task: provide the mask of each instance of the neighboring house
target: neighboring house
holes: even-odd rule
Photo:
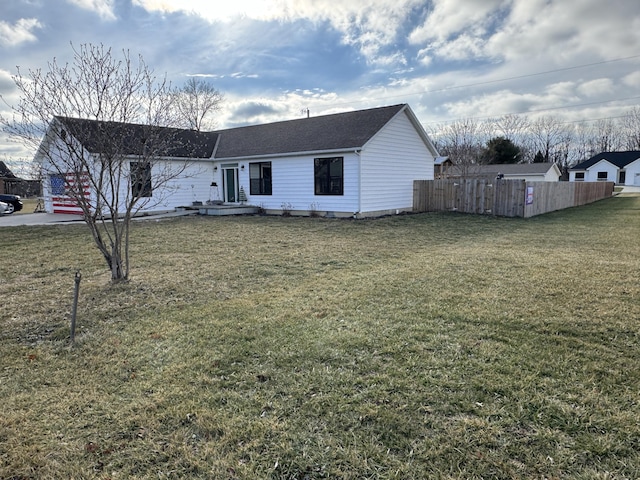
[[[626,151],[622,152],[604,152],[576,165],[569,170],[569,181],[586,181],[590,182],[603,181],[607,181],[622,185],[627,185],[640,186],[640,151]]]
[[[41,187],[41,182],[38,180],[29,180],[18,178],[8,178],[0,177],[0,194],[11,194],[18,195],[22,197],[36,197],[40,195]]]
[[[210,132],[177,131],[173,129],[160,130],[162,135],[183,135],[191,149],[165,147],[162,157],[167,164],[192,160],[193,165],[185,178],[170,185],[167,191],[156,192],[151,184],[143,186],[156,200],[142,210],[167,210],[197,202],[238,204],[245,203],[260,207],[269,213],[290,212],[304,214],[315,213],[336,216],[372,216],[413,210],[413,180],[433,179],[434,159],[438,153],[409,106],[397,105]],[[44,181],[47,211],[55,211],[53,198],[63,193],[67,180],[49,172]],[[131,128],[132,148],[130,153],[132,164],[137,157],[144,126],[117,124],[113,128]],[[90,135],[79,135],[78,142],[92,154],[97,155],[99,147],[91,144]],[[90,121],[57,118],[64,125]],[[135,180],[133,171],[125,183],[129,189]],[[88,189],[87,195],[96,195]]]
[[[561,173],[556,163],[508,164],[472,165],[462,167],[454,165],[448,169],[445,176],[448,178],[465,177],[472,178],[497,178],[500,174],[504,179],[517,180],[524,180],[530,182],[536,181],[555,182],[559,181]]]
[[[434,163],[434,178],[446,178],[446,174],[448,169],[453,165],[453,163],[448,156],[440,156],[435,158]]]

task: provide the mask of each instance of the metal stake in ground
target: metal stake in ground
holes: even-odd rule
[[[77,308],[79,293],[79,289],[81,278],[81,274],[79,270],[75,274],[75,279],[74,297],[72,309],[71,320],[70,338],[72,343],[75,341],[75,332],[76,320]]]

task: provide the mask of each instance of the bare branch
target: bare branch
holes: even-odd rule
[[[43,175],[45,188],[73,201],[82,212],[96,244],[111,271],[113,281],[127,280],[129,273],[129,228],[132,217],[143,207],[161,203],[170,193],[175,180],[186,174],[192,162],[188,140],[176,128],[167,128],[173,123],[174,115],[172,104],[175,94],[166,78],[157,78],[141,57],[132,58],[127,50],[117,58],[110,49],[100,45],[83,44],[73,50],[73,59],[70,64],[60,65],[54,58],[48,65],[48,71],[31,70],[25,75],[19,70],[14,80],[21,94],[20,102],[11,108],[11,118],[0,119],[3,130],[35,151]]]

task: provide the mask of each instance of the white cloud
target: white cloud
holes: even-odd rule
[[[444,41],[456,35],[476,29],[488,20],[505,4],[505,0],[434,0],[433,10],[424,23],[410,34],[410,40],[416,44],[420,44],[431,41]]]
[[[390,54],[382,52],[383,48],[392,45],[397,39],[399,32],[409,19],[408,17],[414,8],[423,4],[422,0],[352,0],[338,3],[332,0],[238,0],[212,3],[208,0],[133,0],[134,4],[151,12],[172,13],[180,12],[191,15],[196,15],[211,22],[228,22],[240,18],[247,18],[260,21],[292,22],[299,20],[306,20],[315,23],[327,22],[337,31],[341,33],[344,44],[356,47],[369,62],[384,65],[396,60],[402,61],[401,55],[396,52]]]
[[[11,73],[5,70],[0,69],[0,91],[4,94],[10,90],[15,89],[15,84],[12,77]]]
[[[417,59],[419,63],[426,67],[427,66],[428,66],[433,62],[433,58],[430,54],[431,50],[426,48],[420,50],[417,55]]]
[[[409,36],[409,42],[429,50],[430,56],[451,60],[487,58],[509,60],[527,57],[531,63],[541,61],[560,66],[572,58],[581,58],[573,63],[588,63],[588,59],[630,55],[637,54],[637,46],[640,42],[640,9],[635,1],[623,0],[612,0],[608,3],[597,0],[498,0],[434,0],[433,7],[422,24],[416,27]]]
[[[13,25],[3,21],[0,21],[0,45],[11,46],[16,46],[23,43],[36,41],[37,39],[33,32],[36,28],[42,28],[41,22],[34,18],[21,18]]]
[[[640,85],[640,71],[636,71],[627,75],[622,78],[622,82],[626,85],[632,87],[637,88],[638,85]]]
[[[555,98],[562,98],[567,99],[572,98],[577,100],[578,98],[575,94],[576,88],[576,84],[571,81],[564,81],[550,84],[546,86],[545,91],[547,95],[550,95]]]
[[[545,97],[533,94],[519,94],[506,90],[502,90],[485,95],[480,95],[464,99],[458,99],[444,104],[450,119],[473,118],[486,118],[504,115],[509,113],[527,111],[536,107],[547,101]]]
[[[439,56],[444,57],[450,60],[464,60],[472,58],[476,59],[485,56],[484,48],[483,50],[484,42],[479,38],[464,34],[453,40],[446,42],[439,43],[437,50]]]
[[[612,80],[607,78],[601,78],[585,82],[579,85],[578,90],[579,93],[587,97],[596,97],[609,94],[614,91],[614,85]]]
[[[512,59],[527,56],[533,61],[546,58],[551,59],[557,64],[564,64],[568,59],[579,57],[586,59],[605,58],[637,54],[637,46],[640,41],[640,10],[636,2],[625,0],[612,0],[608,3],[597,0],[575,0],[571,2],[556,0],[514,0],[512,9],[498,32],[491,36],[487,44],[489,54],[508,59]]]
[[[278,16],[275,9],[277,1],[269,0],[236,0],[228,2],[212,2],[209,0],[133,0],[133,4],[143,8],[149,12],[173,13],[180,12],[192,15],[197,15],[211,22],[220,21],[229,21],[238,17],[245,17],[257,19],[270,19]]]
[[[109,20],[115,20],[116,16],[114,12],[114,0],[66,0],[71,3],[83,9],[93,11],[97,13],[101,18]]]

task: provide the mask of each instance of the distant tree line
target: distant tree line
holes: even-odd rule
[[[521,115],[509,115],[487,120],[464,119],[430,128],[429,133],[441,155],[449,156],[453,163],[461,166],[479,164],[552,162],[556,164],[565,177],[570,167],[601,152],[612,151],[640,150],[640,107],[636,106],[630,109],[625,115],[615,118],[601,119],[594,122],[566,123],[553,116],[544,116],[534,119]]]

